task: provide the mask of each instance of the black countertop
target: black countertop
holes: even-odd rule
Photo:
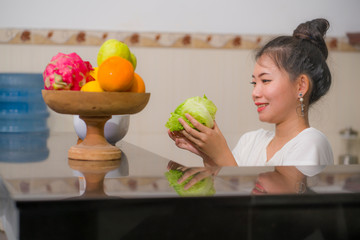
[[[41,159],[25,158],[9,161],[0,161],[0,202],[1,228],[6,230],[7,239],[138,239],[142,238],[159,239],[237,238],[252,239],[352,239],[360,237],[360,169],[359,165],[337,166],[328,166],[320,173],[301,182],[278,181],[277,169],[273,167],[251,167],[211,169],[181,167],[182,170],[193,171],[211,179],[215,193],[205,197],[196,195],[181,197],[170,184],[165,175],[168,171],[169,164],[178,165],[170,160],[121,140],[117,145],[122,151],[121,161],[72,161],[67,158],[67,150],[77,142],[75,133],[52,133],[47,140],[48,155]],[[260,182],[262,187],[254,191],[255,185]],[[0,239],[4,233],[0,231]]]

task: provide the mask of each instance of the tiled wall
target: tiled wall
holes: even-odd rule
[[[95,65],[98,48],[104,39],[115,37],[128,43],[138,60],[137,73],[141,75],[145,81],[147,90],[151,95],[149,103],[143,111],[131,117],[130,128],[125,140],[168,158],[189,165],[196,165],[200,163],[199,158],[175,147],[172,141],[168,138],[166,129],[164,125],[174,108],[185,99],[189,97],[206,95],[218,106],[217,121],[231,148],[235,146],[238,139],[244,132],[262,127],[269,129],[273,126],[258,122],[257,113],[251,99],[251,90],[250,81],[254,63],[253,58],[254,49],[262,44],[269,36],[256,37],[238,36],[212,35],[203,36],[201,45],[197,35],[177,34],[143,34],[123,36],[106,33],[83,33],[66,31],[60,32],[40,31],[10,30],[0,30],[0,72],[42,72],[51,57],[60,52],[68,53],[76,52],[84,59]],[[333,39],[328,42],[330,49],[329,64],[333,75],[334,83],[328,95],[313,107],[310,114],[311,125],[323,131],[328,137],[333,147],[336,160],[345,150],[344,142],[338,132],[349,125],[360,132],[360,109],[358,105],[358,92],[360,88],[360,53],[357,48],[347,44],[345,40],[339,39]],[[58,114],[52,111],[48,123],[52,132],[73,131],[72,116]],[[360,144],[357,140],[357,154],[360,155],[359,148]],[[229,39],[222,42],[218,39]]]
[[[12,29],[0,29],[0,43],[11,44],[71,45],[84,46],[98,46],[108,39],[114,38],[124,42],[128,45],[134,47],[168,47],[191,48],[231,49],[253,49],[261,46],[275,36],[265,35],[243,35],[227,34],[183,33],[148,33],[126,32],[102,31],[69,30],[23,29]],[[330,37],[326,39],[329,50],[352,51],[360,51],[359,46],[350,45],[348,37]]]

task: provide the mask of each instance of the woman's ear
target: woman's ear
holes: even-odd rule
[[[301,92],[304,97],[309,90],[310,88],[310,83],[311,83],[309,78],[306,74],[302,74],[298,77],[297,84],[298,91],[300,94]]]

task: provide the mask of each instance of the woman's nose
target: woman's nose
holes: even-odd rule
[[[254,85],[254,87],[252,93],[252,97],[254,100],[260,97],[261,97],[261,86],[257,85]]]

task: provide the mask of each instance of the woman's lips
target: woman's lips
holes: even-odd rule
[[[269,104],[267,103],[255,103],[255,104],[257,107],[257,111],[260,112],[264,110]]]
[[[266,194],[267,192],[265,189],[260,183],[256,182],[255,185],[255,186],[252,191],[252,194]]]

